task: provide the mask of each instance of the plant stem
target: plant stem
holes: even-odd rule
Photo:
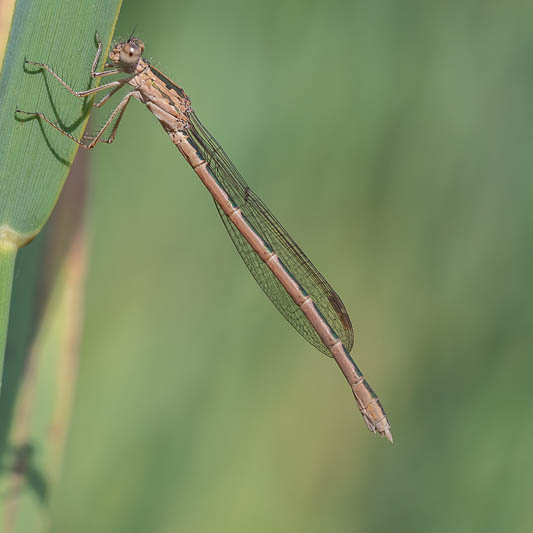
[[[7,334],[9,315],[13,278],[15,261],[17,251],[17,247],[15,243],[4,240],[0,240],[0,391],[1,391],[3,371]]]

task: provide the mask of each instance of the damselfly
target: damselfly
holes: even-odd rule
[[[354,338],[350,318],[340,298],[264,204],[249,187],[221,147],[203,125],[191,107],[190,99],[181,87],[168,78],[142,57],[144,46],[142,41],[133,37],[114,46],[109,55],[109,61],[100,73],[96,71],[102,51],[102,43],[96,34],[98,46],[90,74],[93,79],[124,73],[126,77],[83,91],[75,91],[46,64],[29,61],[25,63],[45,69],[72,94],[78,97],[85,97],[101,91],[110,91],[93,105],[101,108],[121,87],[128,86],[132,89],[123,97],[95,136],[78,139],[38,112],[16,111],[26,115],[37,116],[84,148],[91,149],[99,142],[111,143],[114,139],[121,119],[128,103],[133,98],[144,104],[157,118],[173,142],[212,195],[223,223],[239,253],[259,285],[277,308],[301,335],[322,352],[334,358],[350,385],[361,413],[369,429],[392,441],[389,422],[379,400],[350,356]],[[111,128],[109,136],[104,139],[104,133]]]

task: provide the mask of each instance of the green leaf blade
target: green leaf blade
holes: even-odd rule
[[[101,0],[93,2],[73,2],[53,0],[42,2],[19,0],[16,6],[0,80],[0,228],[5,229],[4,233],[16,236],[19,245],[29,241],[42,227],[48,218],[56,202],[78,146],[38,119],[19,119],[14,110],[39,111],[76,137],[80,136],[87,122],[91,100],[77,98],[64,89],[55,79],[37,67],[23,65],[25,59],[47,63],[78,91],[90,87],[89,70],[96,51],[95,31],[105,43],[100,65],[105,60],[120,5],[120,0]]]

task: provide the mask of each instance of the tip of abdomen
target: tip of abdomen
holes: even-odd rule
[[[385,430],[386,431],[380,432],[381,436],[385,437],[392,443],[393,443],[393,439],[392,434],[389,428]]]
[[[384,437],[392,443],[393,443],[393,439],[392,434],[390,430],[390,424],[387,419],[385,414],[377,423],[369,417],[367,412],[362,412],[363,417],[366,424],[368,428],[371,432],[379,434],[382,437]]]

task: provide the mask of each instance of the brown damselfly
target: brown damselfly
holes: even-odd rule
[[[114,46],[109,55],[109,61],[99,73],[97,68],[102,51],[102,44],[97,35],[98,49],[92,65],[91,77],[96,79],[121,73],[126,77],[83,91],[75,91],[46,64],[29,61],[25,63],[43,68],[76,97],[84,97],[103,91],[110,91],[93,105],[99,108],[122,87],[127,86],[131,89],[120,101],[96,135],[79,140],[40,113],[16,110],[20,113],[40,118],[84,148],[91,149],[99,142],[112,143],[126,107],[132,98],[141,102],[155,115],[173,142],[212,195],[223,223],[239,253],[259,285],[277,308],[301,335],[322,352],[334,358],[351,387],[359,409],[369,429],[392,441],[390,424],[378,398],[349,354],[353,346],[354,338],[351,322],[344,305],[339,297],[265,205],[250,188],[218,143],[202,124],[192,109],[190,100],[181,87],[168,78],[142,57],[144,46],[142,41],[133,37]],[[109,128],[111,132],[106,139],[103,135]]]

